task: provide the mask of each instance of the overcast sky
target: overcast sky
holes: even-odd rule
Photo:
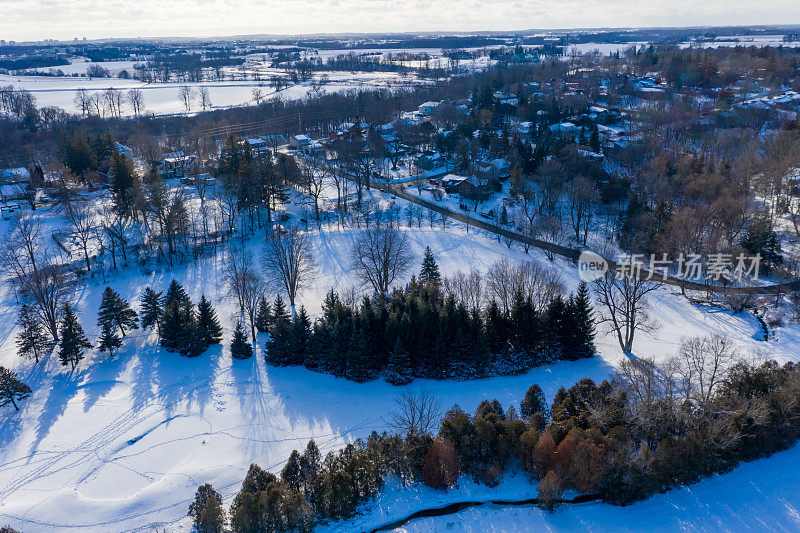
[[[514,30],[537,28],[560,28],[788,24],[800,24],[800,0],[434,0],[91,0],[0,0],[0,40],[22,40],[123,37],[224,36],[240,34],[288,34],[330,32],[364,32]]]

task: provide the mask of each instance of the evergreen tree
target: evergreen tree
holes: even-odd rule
[[[307,445],[306,449],[300,458],[299,464],[300,470],[300,477],[303,490],[305,493],[310,494],[313,487],[314,482],[317,478],[320,467],[321,459],[321,454],[314,440],[310,440]]]
[[[268,332],[272,321],[272,314],[270,304],[263,295],[259,301],[255,322],[256,329],[261,333],[265,333]]]
[[[199,333],[198,322],[197,316],[192,305],[187,305],[182,308],[180,313],[183,326],[179,332],[178,341],[178,350],[183,356],[193,357],[197,356],[204,352],[208,347]]]
[[[304,307],[302,305],[297,315],[292,321],[290,344],[290,354],[289,365],[295,365],[304,364],[308,350],[308,342],[311,332],[311,322]]]
[[[181,307],[177,302],[173,302],[165,306],[160,322],[160,344],[168,351],[178,351],[179,347],[179,340],[183,328],[182,319]]]
[[[300,491],[302,487],[301,482],[300,454],[297,450],[293,450],[290,455],[288,460],[281,472],[281,479],[288,485],[290,489],[296,492]]]
[[[526,392],[525,396],[520,405],[520,411],[523,417],[526,419],[530,418],[533,414],[538,413],[546,414],[547,408],[545,395],[542,390],[537,384],[532,384]]]
[[[363,329],[359,329],[354,332],[349,345],[346,357],[347,359],[347,377],[357,382],[365,382],[372,378],[372,360],[366,335]]]
[[[285,312],[285,305],[282,304],[282,300],[276,298],[275,309],[275,318],[270,333],[270,337],[266,344],[266,353],[265,358],[268,363],[278,366],[285,366],[290,364],[292,353],[292,324]],[[283,306],[283,312],[278,315],[279,303]]]
[[[168,288],[164,300],[164,308],[173,303],[177,303],[180,305],[185,305],[191,301],[184,289],[177,281],[173,279]]]
[[[161,320],[160,344],[169,351],[178,352],[186,356],[196,356],[205,351],[208,346],[199,333],[198,319],[192,302],[181,285],[173,279],[164,298],[164,309]]]
[[[138,328],[137,321],[138,317],[136,312],[131,308],[126,300],[122,298],[110,287],[106,287],[102,295],[100,306],[98,313],[98,325],[103,326],[107,323],[112,324],[119,328],[123,338],[125,335],[125,328],[135,329]]]
[[[164,306],[163,304],[162,291],[157,292],[147,286],[142,296],[142,301],[140,313],[141,317],[141,325],[143,329],[149,327],[156,326],[160,335],[160,322]]]
[[[422,263],[419,279],[424,282],[437,281],[441,278],[438,266],[431,250],[429,246],[426,246]]]
[[[560,295],[548,304],[546,326],[549,339],[549,345],[554,354],[557,358],[574,359],[568,339],[572,332],[572,322],[568,307]]]
[[[387,382],[394,385],[404,385],[410,383],[413,379],[411,368],[410,357],[408,353],[403,346],[400,337],[398,336],[393,349],[389,356],[387,367],[384,371],[384,377]]]
[[[190,505],[188,515],[193,517],[195,529],[199,533],[223,533],[225,530],[225,514],[222,505],[222,498],[218,492],[214,490],[211,484],[205,484],[198,487],[195,495],[195,499]]]
[[[128,214],[131,210],[134,197],[133,192],[139,184],[139,180],[135,173],[132,161],[126,156],[116,149],[113,158],[113,165],[114,169],[112,183],[112,190],[114,198],[114,204],[118,213],[123,214]]]
[[[596,351],[594,344],[595,329],[594,314],[587,285],[582,281],[575,296],[571,298],[569,305],[572,325],[572,350],[576,357],[591,357],[595,355]]]
[[[232,338],[230,349],[232,357],[239,359],[247,359],[253,355],[253,349],[251,344],[248,339],[241,321],[237,321],[234,331],[233,340]]]
[[[0,366],[0,405],[4,406],[10,403],[19,411],[18,401],[23,400],[28,398],[32,392],[29,386],[19,380],[17,374],[10,370]]]
[[[272,319],[273,325],[281,317],[288,320],[290,316],[285,303],[282,297],[278,294],[275,299],[273,306]]]
[[[110,322],[106,321],[99,324],[101,328],[101,332],[98,343],[98,351],[103,352],[108,351],[113,358],[114,351],[122,345],[122,340],[118,335],[116,326]]]
[[[222,329],[214,309],[204,295],[202,295],[197,307],[197,332],[200,342],[207,347],[212,344],[219,344],[222,339]]]
[[[84,331],[78,320],[71,306],[65,302],[62,312],[61,331],[59,349],[59,358],[63,366],[70,364],[73,371],[79,361],[83,359],[85,349],[92,347],[85,335]]]
[[[49,338],[38,315],[31,306],[25,304],[20,308],[17,323],[20,329],[17,335],[17,344],[20,355],[28,356],[33,355],[37,364],[41,354],[49,344]]]

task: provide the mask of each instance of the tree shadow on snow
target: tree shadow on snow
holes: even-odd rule
[[[88,412],[96,403],[99,399],[105,397],[114,387],[122,382],[118,380],[125,367],[130,362],[134,347],[126,337],[128,344],[123,346],[114,356],[99,354],[87,365],[87,369],[83,383],[78,387],[84,391],[84,412]]]
[[[203,414],[212,396],[222,354],[222,345],[212,345],[207,351],[196,357],[186,357],[176,353],[172,353],[160,348],[154,351],[152,356],[154,360],[152,377],[156,387],[154,397],[162,404],[167,416],[171,416],[184,403],[186,409],[191,409],[193,405],[197,407],[199,414]]]
[[[31,443],[30,450],[35,452],[41,442],[48,434],[53,424],[63,415],[70,400],[77,394],[87,370],[78,367],[73,371],[56,373],[50,382],[48,397],[42,406],[37,423],[35,436]]]

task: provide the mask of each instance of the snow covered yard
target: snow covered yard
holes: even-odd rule
[[[222,283],[226,252],[174,268],[131,267],[112,279],[96,273],[75,296],[82,322],[91,341],[97,338],[95,319],[102,289],[109,284],[138,309],[140,292],[148,285],[162,291],[174,277],[196,302],[203,293],[212,300],[225,329],[225,341],[197,358],[188,359],[159,348],[155,334],[136,330],[129,335],[122,349],[113,359],[92,351],[72,374],[51,355],[38,365],[17,356],[13,338],[17,307],[13,293],[4,285],[0,309],[0,364],[16,370],[35,392],[18,413],[7,409],[0,413],[0,521],[24,531],[147,531],[156,526],[171,532],[191,529],[185,515],[197,485],[209,482],[226,497],[227,506],[252,462],[277,473],[293,448],[302,448],[310,438],[315,439],[323,453],[343,446],[347,442],[387,428],[383,418],[399,389],[380,381],[361,384],[296,368],[267,367],[262,356],[264,339],[259,340],[256,358],[233,361],[227,347],[238,309]],[[637,338],[635,353],[660,359],[674,354],[682,336],[719,333],[751,350],[759,349],[779,361],[799,359],[800,329],[795,325],[780,329],[774,341],[759,342],[759,324],[751,317],[692,305],[669,287],[653,294],[651,312],[663,326],[651,335]],[[407,387],[433,389],[447,406],[457,403],[471,413],[481,400],[498,398],[505,406],[519,403],[529,385],[539,383],[550,401],[557,390],[588,376],[599,382],[609,377],[623,357],[614,337],[603,335],[602,327],[597,339],[599,357],[533,369],[524,375],[464,382],[416,380]],[[727,478],[722,476],[671,494],[625,508],[584,504],[546,517],[534,508],[516,508],[495,517],[483,507],[409,526],[413,530],[468,528],[505,530],[516,522],[523,531],[535,524],[558,530],[592,523],[596,512],[608,514],[607,524],[634,524],[649,517],[648,505],[682,505],[724,518],[724,498],[691,500],[698,488]],[[444,229],[424,223],[422,228],[406,228],[419,259],[426,244],[433,250],[443,275],[473,267],[484,271],[500,257],[539,261],[560,272],[570,291],[579,284],[575,267],[560,260],[549,262],[536,250],[528,254],[456,224]],[[298,298],[313,316],[318,314],[322,300],[329,289],[344,291],[358,282],[348,270],[348,254],[357,230],[332,227],[310,233],[318,271],[310,290]],[[501,492],[469,485],[440,497],[452,502],[463,496],[526,497],[518,491],[535,492],[535,486],[518,476],[506,481]],[[388,502],[375,525],[406,516],[409,504],[390,506],[391,492],[366,507],[374,509]],[[333,527],[346,531],[374,525],[358,520]],[[257,259],[262,237],[256,236],[247,245]],[[786,495],[786,509],[794,508],[800,496]],[[795,449],[762,462],[768,465],[788,455],[800,453]],[[794,473],[789,460],[776,472]],[[765,467],[762,482],[771,479]]]

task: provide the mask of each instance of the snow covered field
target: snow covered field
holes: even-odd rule
[[[72,374],[52,354],[36,365],[17,356],[13,338],[17,308],[13,292],[5,284],[0,290],[0,364],[16,370],[35,391],[17,414],[9,407],[0,412],[0,522],[25,531],[189,531],[188,506],[198,484],[209,482],[224,495],[228,506],[252,461],[277,473],[293,448],[302,448],[313,437],[324,453],[386,426],[383,418],[399,389],[380,381],[361,384],[296,368],[276,368],[265,365],[261,337],[256,358],[233,361],[227,347],[238,310],[222,284],[225,251],[183,266],[134,266],[113,278],[96,273],[75,296],[82,322],[91,341],[97,339],[96,314],[102,289],[109,284],[137,308],[142,289],[149,285],[161,291],[175,277],[195,301],[203,294],[211,299],[225,328],[225,341],[197,358],[189,359],[161,350],[154,334],[137,330],[128,336],[122,349],[113,359],[92,350]],[[456,530],[514,530],[619,527],[631,529],[653,525],[653,516],[665,519],[663,529],[690,528],[698,517],[721,528],[742,529],[750,504],[759,503],[758,516],[769,527],[799,528],[800,495],[794,482],[800,450],[796,448],[694,486],[624,508],[588,503],[545,516],[536,508],[477,508],[455,515],[408,524],[407,531]],[[651,312],[663,325],[651,335],[637,338],[635,353],[660,359],[674,355],[681,336],[720,333],[747,349],[759,350],[780,361],[800,359],[800,327],[793,325],[778,330],[775,340],[760,342],[760,326],[753,317],[692,305],[673,289],[665,288],[654,293]],[[585,376],[599,381],[609,377],[623,357],[615,339],[600,330],[597,341],[599,357],[537,368],[524,375],[464,382],[416,380],[407,387],[434,389],[447,406],[457,403],[471,413],[481,400],[497,398],[506,406],[519,401],[531,383],[540,383],[549,401],[560,386],[568,387]],[[421,228],[406,228],[418,258],[427,244],[432,248],[443,274],[473,267],[484,270],[500,257],[539,261],[560,272],[571,291],[578,285],[577,270],[565,261],[548,261],[537,250],[528,255],[482,234],[464,233],[463,224],[430,228],[426,220]],[[319,268],[312,287],[298,299],[315,316],[328,289],[345,290],[357,282],[348,269],[347,255],[357,230],[331,226],[310,235]],[[403,517],[421,503],[421,496],[393,503],[391,490],[365,509],[380,513],[329,527],[350,532]],[[494,497],[525,497],[536,490],[518,475],[506,481]],[[478,498],[487,489],[464,482],[458,492],[436,494],[437,502]],[[44,209],[36,211],[51,228],[64,224],[61,217]],[[257,256],[262,238],[256,236],[247,245]],[[1,223],[3,235],[9,222]]]
[[[13,76],[0,74],[0,85],[12,85],[17,89],[27,89],[35,96],[38,107],[57,106],[75,114],[79,111],[74,102],[76,90],[82,88],[90,92],[103,91],[109,88],[126,91],[136,88],[142,90],[144,98],[144,113],[165,114],[180,114],[186,112],[178,97],[179,88],[187,84],[196,91],[202,86],[208,87],[212,108],[224,108],[243,105],[254,105],[252,93],[253,89],[260,89],[265,98],[302,99],[313,90],[311,80],[286,87],[277,92],[266,81],[240,80],[209,81],[194,83],[179,82],[163,83],[145,83],[131,79],[36,76]],[[414,78],[392,73],[350,73],[334,72],[329,74],[329,83],[320,88],[322,92],[337,92],[369,87],[378,88],[417,83]],[[200,110],[199,99],[192,108],[192,113]],[[123,115],[130,115],[131,109],[126,105],[123,110]]]

